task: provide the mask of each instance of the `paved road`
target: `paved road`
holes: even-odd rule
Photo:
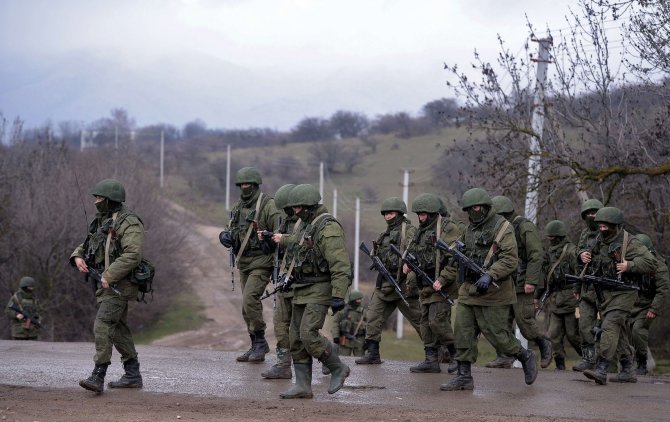
[[[361,367],[354,364],[352,358],[343,358],[353,369],[342,391],[332,395],[327,394],[328,377],[321,375],[316,365],[313,385],[316,402],[371,404],[406,407],[436,411],[447,408],[452,411],[477,409],[490,415],[585,419],[590,420],[622,420],[667,421],[670,417],[670,377],[641,377],[637,384],[612,384],[598,387],[578,373],[541,371],[534,386],[525,386],[521,369],[495,370],[473,367],[476,389],[472,392],[439,392],[439,384],[451,379],[449,374],[409,374],[409,362],[389,361],[380,366]],[[258,365],[237,363],[234,359],[236,353],[197,349],[154,346],[139,346],[145,392],[236,398],[251,400],[276,400],[278,393],[286,389],[290,382],[262,380],[259,373],[273,362]],[[81,394],[89,394],[78,387],[77,382],[91,372],[92,343],[60,343],[13,341],[0,341],[0,384],[38,388],[71,389]],[[108,378],[114,379],[122,374],[121,365],[115,360],[108,373]]]

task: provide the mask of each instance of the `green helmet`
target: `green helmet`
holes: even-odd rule
[[[557,220],[553,220],[548,223],[545,227],[545,236],[564,237],[567,235],[567,228],[564,222]]]
[[[647,235],[643,233],[639,234],[638,233],[635,237],[642,243],[650,250],[653,250],[653,246],[651,238]]]
[[[597,223],[607,223],[616,225],[620,225],[624,223],[624,216],[623,212],[619,209],[615,207],[603,207],[597,211],[594,221]]]
[[[349,296],[349,302],[352,302],[356,300],[361,299],[364,297],[363,293],[357,290],[355,290],[351,292]]]
[[[19,287],[22,288],[35,287],[36,283],[36,282],[33,277],[25,276],[21,278]]]
[[[492,202],[491,198],[487,191],[481,188],[472,188],[465,192],[462,197],[461,202],[461,206],[464,211],[469,208],[475,205],[486,205],[491,206]]]
[[[125,190],[123,186],[119,181],[112,179],[104,179],[96,184],[91,194],[95,196],[105,197],[113,201],[121,203],[125,201],[126,197]]]
[[[596,210],[594,211],[600,210],[604,206],[600,200],[593,198],[588,200],[587,200],[582,204],[581,211],[581,216],[583,220],[587,211]]]
[[[407,209],[406,205],[404,201],[398,197],[389,197],[382,202],[380,211],[382,215],[386,212],[391,212],[395,211],[402,215],[407,214]]]
[[[290,193],[296,185],[292,184],[285,184],[278,189],[275,194],[274,199],[276,207],[279,209],[288,208],[288,199]]]
[[[440,198],[436,195],[429,193],[422,193],[415,198],[412,204],[412,212],[417,213],[425,212],[426,213],[431,213],[435,214],[439,212],[442,204]]]
[[[508,197],[500,195],[501,196],[496,196],[491,199],[492,206],[495,208],[497,214],[506,214],[514,212],[514,206],[512,202]]]
[[[289,193],[287,207],[299,207],[304,206],[308,207],[317,205],[321,201],[321,196],[317,188],[310,184],[301,184],[294,187]]]
[[[239,169],[236,176],[236,180],[235,184],[239,186],[244,183],[248,183],[252,184],[261,185],[262,183],[262,179],[259,171],[254,167],[244,167]]]

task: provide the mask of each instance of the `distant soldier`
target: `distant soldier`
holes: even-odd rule
[[[631,330],[631,342],[635,350],[637,364],[636,375],[647,375],[647,356],[649,331],[652,324],[660,316],[667,303],[667,299],[670,292],[670,279],[668,268],[663,259],[656,251],[649,236],[645,234],[639,234],[636,236],[651,252],[656,260],[654,273],[642,278],[638,298],[634,305],[629,318],[629,323]]]
[[[98,308],[94,324],[95,347],[94,368],[90,377],[79,382],[81,387],[99,393],[103,391],[107,368],[110,364],[113,346],[120,353],[125,372],[121,379],[107,384],[111,388],[141,388],[143,384],[136,350],[127,320],[129,300],[136,299],[138,292],[138,285],[131,282],[131,273],[140,263],[143,257],[144,237],[144,229],[142,221],[134,212],[122,205],[126,198],[125,189],[121,183],[112,179],[105,179],[96,184],[92,192],[94,197],[97,213],[89,228],[89,232],[85,241],[75,249],[70,258],[71,265],[76,266],[80,272],[88,273],[94,270],[101,274],[96,293]]]
[[[541,356],[541,367],[545,368],[550,365],[552,358],[552,349],[550,340],[543,334],[534,316],[534,300],[540,297],[537,287],[542,285],[544,278],[542,272],[544,253],[538,228],[533,222],[521,216],[516,214],[512,201],[504,196],[497,196],[492,199],[493,208],[508,221],[512,224],[518,249],[518,267],[513,276],[517,298],[516,302],[512,307],[512,312],[509,317],[510,330],[515,322],[524,338],[535,343],[539,348]],[[510,368],[514,361],[514,357],[502,356],[499,351],[496,351],[497,356],[495,360],[486,364],[487,367],[496,368]]]
[[[242,289],[242,313],[251,342],[250,349],[235,359],[239,362],[259,363],[265,361],[265,356],[270,350],[265,335],[266,324],[263,318],[263,307],[260,298],[269,283],[273,265],[274,243],[269,239],[259,239],[258,231],[264,230],[274,233],[278,213],[274,200],[259,190],[263,180],[258,170],[253,167],[244,167],[237,172],[235,184],[239,187],[241,194],[240,200],[232,207],[229,227],[220,234],[220,241],[227,249],[232,247],[237,259]]]
[[[343,310],[335,314],[332,321],[332,330],[333,342],[338,345],[338,355],[343,356],[362,356],[364,352],[366,325],[364,308],[362,303],[363,295],[360,291],[356,290],[350,293],[349,299],[348,303]]]
[[[595,341],[592,329],[598,324],[598,307],[595,290],[592,286],[585,284],[576,284],[573,288],[573,293],[578,301],[579,315],[578,320],[582,353],[582,360],[572,367],[573,371],[582,372],[587,369],[593,369],[595,365]],[[577,247],[577,259],[579,267],[579,274],[585,273],[588,269],[587,261],[590,261],[592,252],[602,240],[597,224],[594,219],[598,210],[604,207],[598,199],[589,199],[582,204],[581,211],[581,216],[586,226],[581,232]]]
[[[288,206],[292,206],[296,215],[304,222],[305,226],[294,239],[294,245],[289,250],[290,266],[294,292],[291,324],[289,333],[294,370],[296,378],[295,385],[290,389],[281,393],[280,397],[285,399],[312,398],[312,361],[315,357],[326,366],[332,375],[327,393],[332,394],[341,389],[351,369],[341,361],[332,343],[319,332],[323,327],[329,306],[335,315],[345,307],[344,299],[351,281],[351,266],[344,231],[339,222],[329,213],[324,205],[320,205],[321,195],[313,185],[303,184],[295,187],[289,194]]]
[[[19,288],[11,297],[5,311],[10,321],[12,338],[16,340],[37,340],[40,329],[40,307],[34,292],[36,281],[31,277],[21,277]]]
[[[656,260],[649,250],[642,243],[623,228],[624,216],[620,209],[613,207],[603,207],[596,213],[595,220],[598,225],[602,240],[592,252],[585,264],[589,263],[591,275],[616,279],[628,285],[639,286],[645,276],[649,276],[656,270]],[[600,385],[607,384],[607,374],[610,362],[620,361],[621,369],[616,378],[616,382],[636,382],[626,324],[635,303],[638,299],[638,292],[634,290],[594,286],[601,290],[604,300],[599,304],[602,331],[598,349],[595,369],[588,369],[583,372],[585,376]]]
[[[380,345],[382,330],[384,324],[396,308],[406,318],[421,338],[420,326],[421,314],[418,290],[413,276],[408,279],[407,275],[402,272],[402,260],[390,251],[390,244],[395,245],[399,250],[403,251],[408,247],[417,230],[405,216],[407,209],[405,202],[397,197],[389,197],[382,202],[380,211],[387,224],[387,229],[379,235],[372,253],[376,254],[387,269],[396,279],[409,305],[405,304],[389,281],[379,274],[375,285],[375,290],[370,301],[366,315],[367,321],[366,341],[367,353],[361,358],[354,361],[358,364],[381,364]]]
[[[557,370],[565,370],[565,360],[566,352],[563,344],[565,338],[580,354],[580,339],[577,319],[575,315],[575,310],[577,306],[577,301],[573,294],[573,286],[564,284],[565,274],[575,274],[577,267],[576,246],[567,237],[567,226],[561,220],[554,220],[545,225],[545,234],[551,244],[545,255],[546,285],[554,291],[551,298],[552,304],[548,337],[551,339],[554,359]]]
[[[485,271],[484,276],[469,270],[464,271],[464,278],[461,282],[455,313],[454,331],[456,339],[457,357],[457,376],[448,383],[441,385],[440,389],[445,391],[462,390],[474,390],[474,384],[471,372],[471,364],[476,361],[478,353],[477,342],[482,333],[495,349],[507,356],[513,356],[522,363],[525,381],[527,385],[533,384],[537,376],[536,356],[532,350],[523,348],[519,340],[515,338],[508,323],[508,316],[517,298],[513,277],[518,265],[516,238],[510,223],[492,209],[491,197],[484,189],[474,188],[464,192],[461,203],[462,208],[468,215],[469,223],[463,235],[464,254]]]

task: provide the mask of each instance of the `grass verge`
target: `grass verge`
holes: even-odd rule
[[[134,339],[137,344],[148,344],[157,339],[173,334],[185,331],[196,330],[204,323],[205,319],[200,313],[202,306],[196,294],[190,290],[179,294],[175,298],[170,309],[165,312],[156,322],[149,327],[134,334]]]

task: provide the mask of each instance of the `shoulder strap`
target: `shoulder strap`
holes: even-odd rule
[[[483,267],[486,269],[488,267],[489,263],[492,258],[494,253],[494,249],[500,241],[506,230],[510,225],[509,221],[505,220],[500,226],[497,231],[495,239],[489,250],[485,259]]]
[[[21,311],[22,312],[23,312],[23,308],[20,301],[19,300],[16,294],[16,292],[12,297],[12,301],[16,304]]]
[[[437,279],[439,275],[440,269],[440,259],[441,253],[439,249],[435,247],[435,274],[434,279]],[[437,220],[436,223],[436,239],[439,239],[441,235],[442,216],[438,214]]]
[[[629,233],[625,230],[624,229],[623,241],[621,255],[621,262],[625,261],[625,256],[627,251],[627,247],[629,242]]]
[[[110,248],[112,234],[113,230],[111,228],[108,232],[107,238],[105,246],[105,271],[107,270],[110,264],[109,252]],[[117,218],[118,212],[114,212],[112,215],[112,226],[113,228]]]
[[[247,230],[239,251],[238,252],[238,256],[242,256],[243,253],[247,245],[250,238],[251,234],[253,231],[253,224],[251,224]],[[259,213],[261,205],[261,202],[264,196],[265,195],[261,192],[257,200],[255,210],[255,216],[257,217]]]
[[[283,274],[286,267],[287,255],[285,252],[280,266],[279,273]],[[292,234],[294,235],[298,233],[299,230],[302,223],[301,219],[298,219],[296,223],[293,228]]]
[[[567,242],[564,246],[560,255],[556,262],[553,264],[549,271],[546,279],[548,284],[549,283],[553,274],[553,273],[564,257],[567,251],[569,245]]]
[[[401,224],[401,230],[400,237],[399,250],[403,252],[405,245],[405,240],[407,229],[407,224],[404,220]],[[398,268],[396,276],[396,281],[398,281],[401,275],[402,267],[402,257],[398,257]]]

